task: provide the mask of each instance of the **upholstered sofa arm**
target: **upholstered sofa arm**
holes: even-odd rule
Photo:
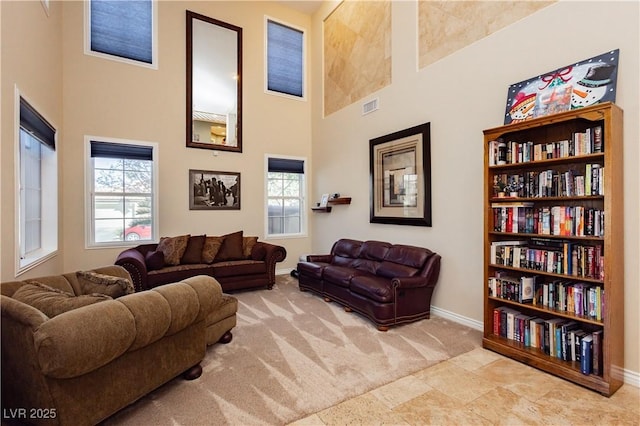
[[[441,255],[434,253],[427,259],[422,269],[421,274],[426,280],[429,285],[435,286],[439,276],[441,260]]]
[[[128,271],[134,286],[136,292],[146,290],[148,281],[147,278],[147,269],[144,256],[140,251],[135,248],[131,248],[120,253],[116,259],[115,264],[123,267]]]
[[[416,277],[397,277],[392,279],[392,284],[394,287],[406,289],[413,288],[425,287],[429,286],[429,282],[425,278],[420,276]]]
[[[257,241],[252,250],[252,260],[258,260],[265,261],[268,273],[268,285],[270,289],[275,283],[275,275],[276,263],[281,262],[286,258],[286,249],[282,246],[261,241]]]
[[[308,262],[321,263],[331,263],[332,257],[332,255],[328,254],[324,254],[326,255],[307,255],[306,257],[306,261]]]

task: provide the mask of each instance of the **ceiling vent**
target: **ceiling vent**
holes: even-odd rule
[[[376,98],[363,104],[362,115],[365,115],[375,111],[378,110],[378,105],[379,101],[378,98]]]

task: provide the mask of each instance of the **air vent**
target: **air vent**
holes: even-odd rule
[[[362,115],[365,115],[370,113],[378,109],[378,98],[376,98],[363,104],[363,108]]]

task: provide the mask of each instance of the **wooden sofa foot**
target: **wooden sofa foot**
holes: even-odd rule
[[[389,330],[389,327],[387,326],[383,326],[379,325],[381,326],[377,326],[377,329],[380,331],[385,332]]]
[[[324,301],[327,302],[331,302],[331,299],[327,297],[324,297]]]
[[[344,309],[345,312],[352,312],[352,309],[349,307],[345,306]]]
[[[218,341],[218,343],[227,344],[231,342],[233,337],[231,331],[228,331],[223,334],[223,335]]]
[[[203,370],[200,364],[197,364],[189,369],[183,373],[183,378],[186,380],[193,380],[199,378],[201,375]]]

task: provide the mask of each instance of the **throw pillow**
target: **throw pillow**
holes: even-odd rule
[[[202,263],[202,253],[206,236],[204,235],[200,235],[198,236],[191,236],[188,241],[186,248],[181,260],[181,264],[197,264]]]
[[[181,235],[183,236],[171,237],[161,237],[156,250],[163,252],[166,265],[179,265],[182,257],[186,249],[190,235]]]
[[[215,236],[206,236],[201,257],[203,263],[208,263],[208,264],[213,262],[221,246],[224,239],[223,237]]]
[[[250,236],[252,237],[243,237],[243,254],[245,258],[249,259],[251,258],[252,250],[256,243],[258,239],[258,237]]]
[[[83,295],[92,294],[104,294],[109,296],[112,298],[117,298],[124,295],[134,293],[135,291],[133,285],[129,280],[125,278],[101,274],[91,271],[78,271],[76,275]]]
[[[243,248],[242,244],[243,236],[243,231],[240,231],[228,234],[223,236],[224,239],[220,248],[216,256],[215,261],[219,261],[236,260],[243,259]]]
[[[149,251],[145,256],[145,262],[147,269],[147,271],[151,271],[160,269],[164,266],[165,262],[164,255],[162,251]]]
[[[29,281],[23,285],[13,294],[12,298],[21,302],[29,305],[41,311],[50,318],[54,317],[65,312],[85,306],[107,300],[113,300],[109,296],[102,294],[83,295],[77,296],[51,287],[37,281]]]

